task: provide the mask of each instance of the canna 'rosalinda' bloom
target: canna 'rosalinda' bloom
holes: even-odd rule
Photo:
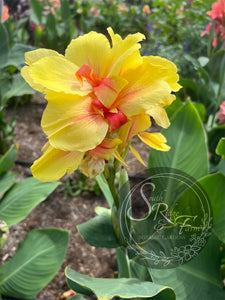
[[[162,127],[166,128],[170,125],[164,107],[170,104],[176,97],[172,94],[180,89],[176,66],[166,59],[155,56],[141,56],[139,52],[141,42],[145,37],[140,33],[129,35],[123,39],[110,28],[108,28],[109,39],[102,34],[91,32],[71,41],[67,48],[64,56],[52,50],[42,49],[36,50],[26,53],[26,65],[22,70],[22,76],[37,91],[44,93],[48,103],[43,115],[41,125],[48,139],[43,156],[35,162],[31,169],[34,176],[39,179],[45,181],[57,180],[66,173],[70,173],[78,168],[88,176],[92,177],[102,172],[106,161],[112,156],[124,163],[122,159],[124,149],[130,142],[132,137],[136,135],[145,143],[152,147],[165,152],[170,148],[165,144],[166,140],[161,133],[150,133],[145,131],[151,126],[150,116]],[[133,154],[142,162],[140,157],[136,150],[131,147]]]

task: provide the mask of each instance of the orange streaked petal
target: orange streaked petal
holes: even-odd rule
[[[143,132],[138,135],[141,140],[146,144],[152,148],[157,149],[155,150],[165,151],[169,151],[170,147],[164,143],[168,142],[167,141],[165,137],[160,133],[156,132],[151,133],[145,132]]]
[[[91,86],[86,81],[82,87],[76,76],[76,72],[78,71],[78,67],[68,60],[62,56],[49,56],[40,59],[28,67],[29,69],[29,75],[32,79],[34,83],[39,85],[46,89],[57,92],[62,92],[66,93],[82,95],[86,95],[91,92]]]
[[[50,144],[54,147],[66,151],[86,151],[94,148],[102,142],[106,135],[108,130],[108,121],[92,107],[92,99],[88,97],[80,97],[76,95],[71,95],[60,93],[53,93],[46,96],[46,97],[49,102],[43,114],[41,126],[44,132],[45,132],[49,139]]]
[[[127,118],[119,109],[116,113],[110,113],[112,112],[105,113],[105,119],[106,117],[109,123],[109,127],[111,131],[116,131],[129,120]]]
[[[84,153],[76,151],[72,152],[59,150],[49,146],[44,153],[39,159],[35,161],[31,168],[32,173],[35,178],[41,181],[48,182],[59,180],[62,177],[67,173],[70,174],[76,170],[82,161]]]
[[[109,160],[112,155],[117,148],[118,145],[121,144],[122,141],[120,139],[116,138],[115,139],[105,138],[101,144],[99,145],[94,149],[89,151],[89,154],[95,158],[96,159],[103,158],[101,159]]]
[[[127,82],[126,80],[121,77],[117,76],[113,76],[115,77],[105,78],[104,77],[99,85],[93,88],[95,94],[100,101],[105,107],[110,108],[117,97],[120,91],[126,86]]]
[[[133,154],[137,159],[140,163],[146,167],[146,164],[145,163],[136,149],[134,149],[130,144],[130,149]]]
[[[106,71],[105,71],[108,67],[109,61],[110,45],[108,39],[103,34],[97,33],[92,31],[71,41],[67,48],[65,53],[65,57],[76,65],[80,68],[82,65],[87,64],[97,75],[100,78],[106,77]]]
[[[76,76],[79,81],[82,85],[83,87],[83,78],[84,78],[93,86],[91,87],[99,86],[97,85],[101,84],[101,80],[99,79],[97,75],[88,65],[84,64],[76,73]]]
[[[170,122],[169,120],[166,112],[165,109],[160,106],[156,106],[147,111],[147,112],[155,121],[158,125],[164,128],[168,128],[170,124]]]
[[[171,93],[173,90],[177,90],[179,85],[177,84],[178,76],[176,73],[176,69],[175,67],[168,70],[169,61],[163,59],[161,65],[152,63],[150,59],[143,57],[143,63],[135,69],[128,70],[123,73],[123,77],[129,82],[124,88],[119,95],[114,105],[118,107],[122,111],[129,117],[133,115],[145,112],[150,109],[156,105],[162,105],[167,102],[172,100]],[[176,81],[172,84],[172,79]]]
[[[133,116],[130,121],[125,124],[121,129],[120,133],[119,138],[125,143],[131,139],[131,138],[139,133],[148,129],[151,125],[150,117],[146,114],[138,114],[140,115]]]

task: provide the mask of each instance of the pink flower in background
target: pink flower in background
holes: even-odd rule
[[[218,43],[218,41],[223,42],[225,42],[225,0],[219,0],[219,1],[213,4],[212,7],[212,11],[208,11],[207,13],[211,18],[212,19],[204,31],[202,32],[201,36],[203,36],[211,30],[212,26],[212,20],[214,21],[214,26],[216,37],[213,38],[212,45],[214,47],[216,47]]]
[[[225,100],[220,106],[220,111],[217,115],[217,116],[219,120],[219,124],[225,124]]]

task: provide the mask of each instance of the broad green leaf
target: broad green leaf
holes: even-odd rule
[[[15,181],[18,176],[18,174],[8,173],[6,173],[0,176],[0,199],[2,195],[13,185]]]
[[[221,174],[212,174],[205,177],[199,181],[199,182],[204,189],[208,196],[212,206],[213,214],[213,231],[222,242],[225,243],[225,206],[224,202],[225,192],[225,176]]]
[[[204,57],[202,56],[198,58],[198,60],[201,66],[202,67],[206,66],[209,61],[209,58],[208,57]]]
[[[172,102],[172,104],[167,107],[166,110],[167,114],[170,120],[170,118],[174,115],[172,114],[176,113],[179,108],[183,106],[183,104],[181,100],[180,99],[176,99],[176,100]]]
[[[93,246],[97,247],[101,247],[114,248],[119,246],[119,244],[113,229],[111,218],[111,212],[112,211],[108,210],[102,213],[94,218],[84,223],[77,226],[77,228],[80,234],[87,243]]]
[[[48,183],[44,183],[39,181],[32,177],[31,177],[17,183],[5,194],[0,203],[0,219],[4,220],[9,226],[13,225],[24,219],[37,204],[46,199],[47,196],[58,186],[59,182]]]
[[[13,79],[12,84],[10,89],[4,96],[5,99],[9,99],[15,96],[22,96],[26,94],[34,94],[35,92],[28,84],[23,78],[20,73],[13,75]]]
[[[6,64],[6,66],[10,66],[10,65],[14,66],[18,69],[20,70],[24,65],[25,63],[25,59],[24,54],[29,51],[31,51],[37,49],[33,47],[28,45],[20,44],[14,44],[9,53],[8,60]]]
[[[42,18],[42,6],[40,2],[35,0],[31,0],[30,3],[31,3],[31,7],[33,11],[36,18],[36,22],[38,23],[40,22],[41,24]]]
[[[13,167],[15,158],[17,154],[17,150],[16,145],[13,145],[2,157],[1,155],[0,162],[0,175],[1,175],[6,172],[7,172]]]
[[[222,157],[224,160],[225,158],[225,137],[223,138],[221,138],[218,144],[216,149],[216,153]]]
[[[20,243],[19,248],[13,258],[0,268],[0,294],[11,295],[24,298],[29,299],[36,295],[40,290],[44,288],[56,274],[63,261],[67,248],[69,236],[69,232],[56,229],[40,229],[29,232],[22,243]]]
[[[67,267],[65,273],[66,271],[67,282],[70,288],[79,293],[87,295],[91,295],[95,294],[99,300],[107,300],[111,299],[116,296],[122,298],[130,298],[128,299],[137,298],[153,298],[158,295],[167,297],[163,299],[171,300],[175,299],[175,295],[172,289],[166,286],[162,285],[155,284],[151,282],[144,282],[139,280],[135,278],[121,278],[117,279],[101,278],[95,278],[80,274],[71,269]]]
[[[67,21],[69,19],[70,15],[70,9],[69,2],[66,0],[61,0],[61,16],[63,21]]]
[[[168,285],[174,289],[176,296],[178,300],[198,300],[202,299],[213,300],[215,299],[220,300],[225,299],[225,292],[222,288],[222,281],[220,275],[220,267],[221,259],[220,244],[216,238],[212,235],[209,240],[207,244],[200,254],[195,258],[188,263],[176,268],[172,269],[162,270],[152,269],[151,274],[155,283]],[[180,255],[188,255],[190,251],[194,251],[194,249],[189,249],[187,244],[187,248],[180,251]]]
[[[137,263],[133,260],[130,260],[130,265],[131,277],[137,278],[138,279],[142,281],[151,281],[152,283],[152,279],[150,273],[150,269],[142,265]]]
[[[95,178],[99,186],[107,201],[110,206],[111,208],[114,202],[114,200],[111,192],[108,185],[105,181],[101,174],[95,177]]]
[[[8,45],[8,35],[6,30],[3,24],[0,22],[0,54],[0,68],[4,67],[5,63],[7,62],[8,56],[8,50],[9,52]]]
[[[207,150],[206,137],[201,120],[194,106],[191,102],[188,102],[175,113],[171,120],[171,124],[169,128],[165,130],[162,130],[162,134],[167,138],[167,144],[172,148],[167,152],[162,152],[152,149],[150,153],[149,168],[166,167],[181,170],[191,176],[196,180],[208,174],[208,154]]]

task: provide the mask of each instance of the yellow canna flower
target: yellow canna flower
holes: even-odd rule
[[[96,176],[104,171],[105,163],[113,156],[120,159],[120,155],[117,151],[118,146],[122,141],[117,138],[113,139],[106,137],[101,144],[96,147],[96,148],[86,152],[72,151],[65,151],[52,147],[49,143],[46,143],[42,150],[43,154],[39,159],[35,161],[31,168],[32,173],[34,177],[41,181],[47,182],[50,181],[55,181],[63,177],[66,173],[71,174],[77,169],[79,169],[87,176],[91,178]],[[121,158],[122,164],[123,162]]]
[[[178,82],[177,68],[174,64],[166,59],[154,56],[141,56],[139,52],[141,41],[146,37],[139,33],[128,35],[124,40],[110,28],[108,28],[110,41],[103,35],[95,32],[91,32],[71,41],[67,48],[64,56],[52,50],[42,49],[36,50],[26,53],[26,65],[22,70],[22,76],[34,89],[45,94],[48,103],[43,115],[41,126],[48,138],[50,150],[46,151],[44,156],[48,157],[53,152],[58,155],[61,150],[68,157],[76,157],[77,164],[76,169],[82,161],[87,165],[82,170],[86,170],[93,160],[88,158],[83,159],[85,153],[96,149],[109,135],[113,139],[119,136],[121,143],[117,157],[120,161],[120,155],[126,144],[133,136],[138,134],[141,140],[151,146],[157,146],[159,150],[165,151],[170,148],[165,146],[165,141],[160,134],[153,136],[143,132],[151,126],[150,115],[162,127],[169,127],[169,122],[164,107],[172,102],[176,97],[171,93],[180,90]],[[132,126],[133,134],[126,132]],[[100,163],[95,167],[100,170]],[[71,171],[68,166],[65,170]]]

